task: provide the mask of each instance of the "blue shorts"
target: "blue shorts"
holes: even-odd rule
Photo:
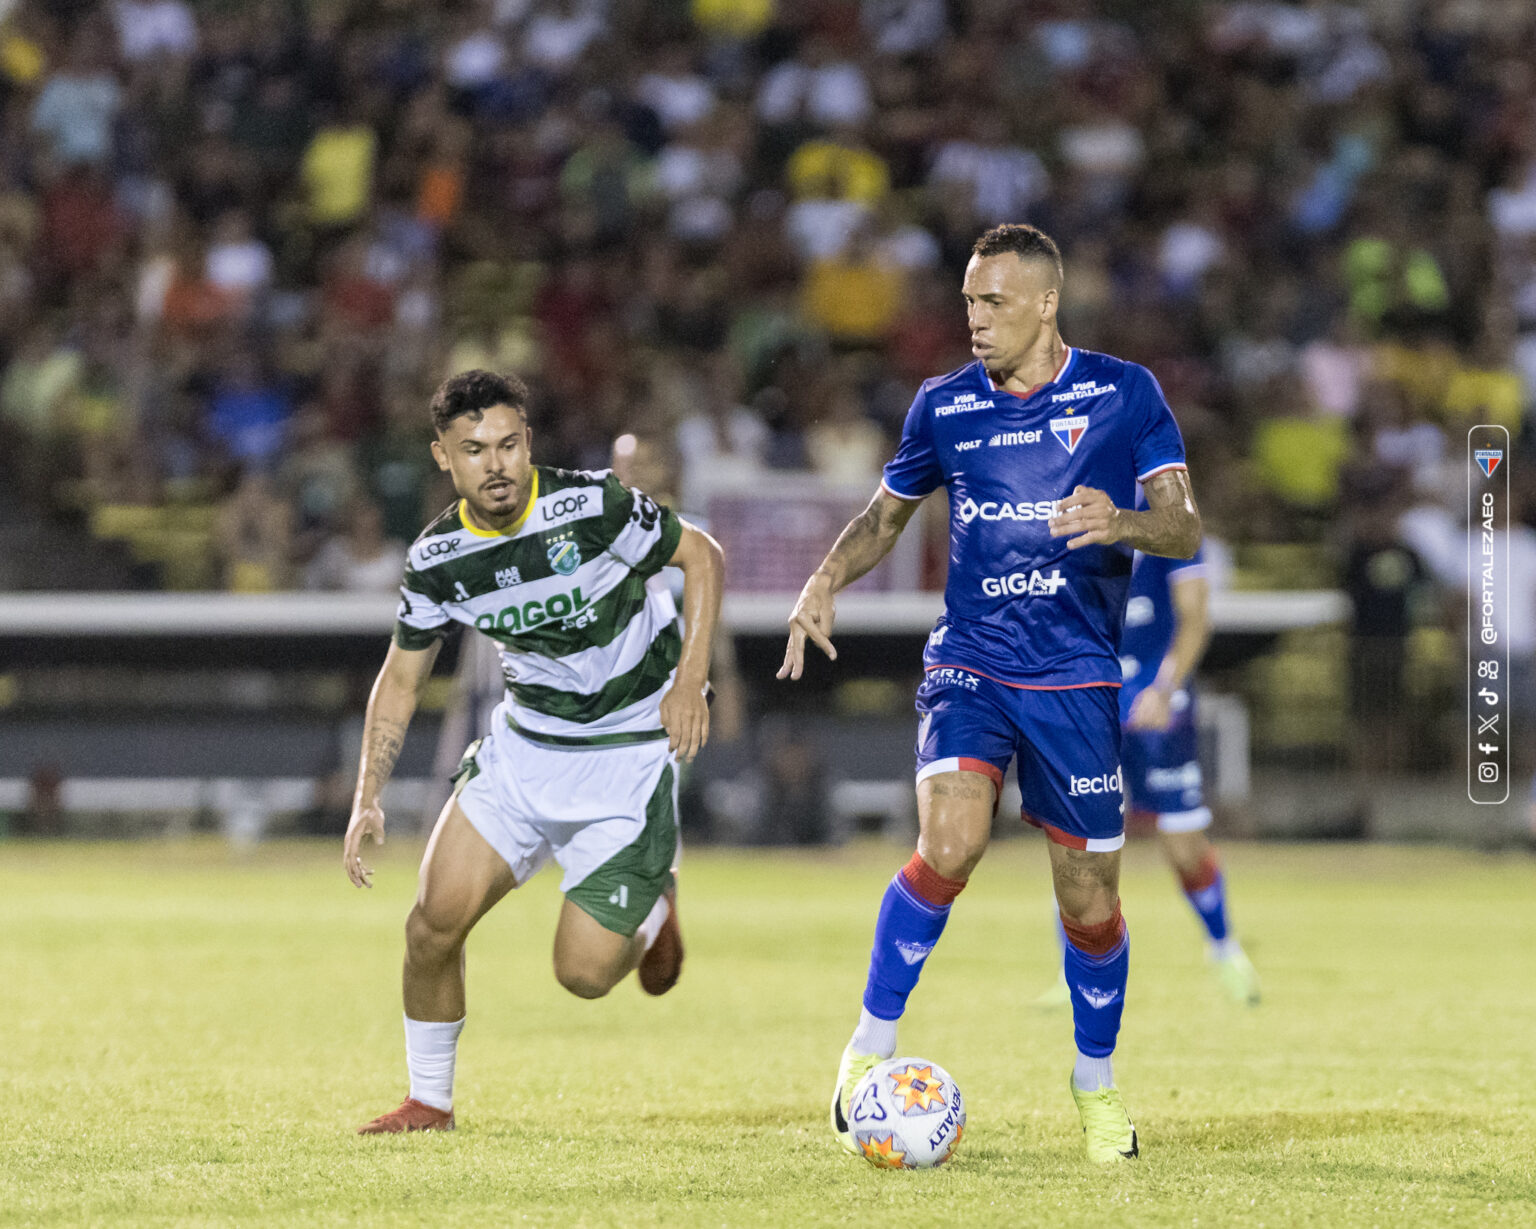
[[[1122,745],[1122,760],[1127,793],[1132,811],[1156,814],[1159,832],[1200,831],[1210,825],[1212,816],[1203,799],[1202,775],[1198,757],[1194,694],[1182,689],[1171,697],[1172,718],[1168,729],[1160,732],[1124,730]],[[1121,712],[1128,717],[1129,703],[1123,703]]]
[[[917,780],[942,772],[969,770],[989,776],[999,792],[1010,761],[1017,757],[1024,820],[1044,829],[1050,839],[1067,847],[1097,852],[1117,850],[1124,844],[1124,812],[1120,767],[1120,726],[1115,688],[1102,685],[1061,689],[1031,689],[1006,684],[961,667],[929,667],[917,694],[916,707],[921,716],[917,744]]]

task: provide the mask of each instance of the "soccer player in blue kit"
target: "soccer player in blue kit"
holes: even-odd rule
[[[1205,833],[1213,818],[1204,800],[1202,776],[1197,754],[1196,707],[1192,676],[1209,638],[1209,586],[1201,551],[1186,562],[1137,552],[1134,559],[1121,653],[1123,684],[1119,699],[1123,730],[1122,759],[1127,794],[1132,811],[1155,814],[1160,843],[1209,939],[1212,966],[1228,993],[1239,1001],[1257,1005],[1261,994],[1258,976],[1231,929],[1227,908],[1225,881],[1214,849]]]
[[[922,384],[907,416],[900,446],[868,508],[846,528],[795,604],[781,679],[801,677],[807,639],[833,659],[834,593],[872,569],[890,549],[921,501],[943,484],[950,501],[950,563],[944,610],[928,640],[918,697],[917,786],[920,831],[916,853],[890,883],[880,906],[860,1020],[840,1064],[829,1112],[833,1129],[847,1150],[859,1151],[845,1121],[849,1095],[866,1072],[896,1051],[897,1022],[958,896],[986,848],[1005,771],[1016,756],[1025,819],[1045,830],[1062,923],[1078,1053],[1070,1082],[1091,1161],[1108,1163],[1138,1155],[1137,1137],[1111,1071],[1128,972],[1128,941],[1117,889],[1124,822],[1120,772],[1119,643],[1134,550],[1189,559],[1201,533],[1179,432],[1155,379],[1138,365],[1066,346],[1056,326],[1063,270],[1055,242],[1034,227],[1005,224],[978,239],[962,281],[975,362]],[[1138,480],[1150,506],[1133,512]]]

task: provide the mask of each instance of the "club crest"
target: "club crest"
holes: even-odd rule
[[[1049,426],[1053,435],[1070,455],[1074,453],[1089,425],[1089,418],[1086,414],[1050,420]]]
[[[1481,449],[1474,451],[1474,458],[1485,476],[1490,478],[1503,459],[1503,450]]]
[[[579,547],[576,542],[569,540],[560,540],[550,544],[547,554],[548,561],[552,569],[560,575],[569,576],[581,565],[582,559]]]

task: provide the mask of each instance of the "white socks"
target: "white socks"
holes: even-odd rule
[[[1094,1091],[1101,1088],[1113,1088],[1114,1082],[1111,1056],[1099,1058],[1091,1057],[1079,1052],[1074,1065],[1073,1082],[1080,1091]]]
[[[860,1054],[876,1054],[883,1058],[890,1058],[895,1054],[898,1022],[879,1019],[861,1007],[859,1023],[850,1042],[853,1049]]]
[[[643,945],[642,950],[648,952],[655,942],[661,928],[668,916],[670,909],[666,895],[661,895],[636,931],[636,937],[640,939]]]
[[[405,1016],[406,1053],[410,1083],[409,1098],[444,1111],[451,1111],[457,1041],[466,1020],[439,1022],[417,1021]]]

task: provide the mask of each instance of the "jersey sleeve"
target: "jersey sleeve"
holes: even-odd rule
[[[430,595],[422,575],[408,564],[405,571],[393,634],[394,643],[402,649],[416,651],[427,649],[445,637],[450,628],[452,621],[445,609]]]
[[[882,485],[887,492],[903,500],[920,501],[944,483],[944,476],[939,457],[932,440],[932,419],[927,409],[926,385],[914,399],[905,419],[900,443],[896,455],[884,468]]]
[[[658,503],[636,488],[627,488],[611,473],[604,479],[604,525],[609,537],[607,552],[627,565],[638,575],[648,579],[665,567],[675,553],[682,534],[682,521],[671,509]]]
[[[1145,482],[1160,472],[1185,468],[1185,448],[1179,429],[1162,391],[1154,376],[1144,368],[1134,367],[1133,385],[1136,410],[1136,424],[1133,451],[1137,482]]]

